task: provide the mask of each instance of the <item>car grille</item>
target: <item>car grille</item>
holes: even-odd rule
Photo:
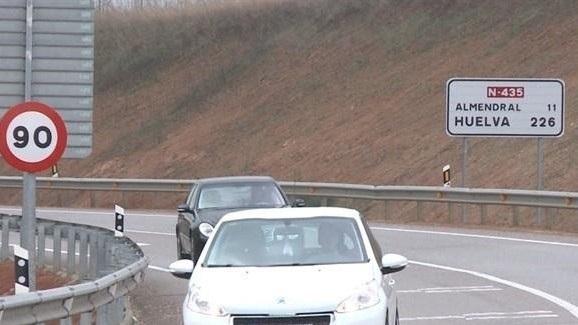
[[[331,321],[331,315],[316,315],[314,316],[305,316],[283,317],[233,317],[233,325],[329,325]]]

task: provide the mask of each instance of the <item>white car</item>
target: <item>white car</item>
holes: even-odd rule
[[[175,276],[190,278],[188,292],[183,305],[184,324],[217,325],[257,325],[261,324],[294,325],[357,324],[362,325],[379,324],[393,325],[399,323],[397,299],[390,274],[404,269],[408,262],[405,257],[393,254],[382,255],[380,248],[361,215],[355,210],[340,208],[314,208],[284,209],[270,209],[248,210],[228,214],[220,220],[203,251],[196,266],[189,260],[180,260],[171,264],[170,269]]]

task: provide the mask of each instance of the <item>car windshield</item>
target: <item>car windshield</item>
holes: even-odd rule
[[[197,205],[198,209],[220,208],[224,209],[229,208],[244,208],[267,207],[280,207],[286,205],[285,199],[278,188],[274,183],[256,182],[254,183],[224,184],[214,184],[206,185],[201,188]]]
[[[333,217],[317,217],[298,219],[249,219],[226,222],[221,225],[217,232],[205,259],[204,266],[209,267],[275,266],[305,265],[356,263],[367,262],[366,252],[361,239],[359,229],[354,219]]]

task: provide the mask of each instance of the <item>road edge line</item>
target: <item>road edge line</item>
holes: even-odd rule
[[[412,264],[449,271],[467,274],[498,283],[523,291],[549,301],[569,312],[571,314],[578,319],[578,307],[565,300],[542,291],[538,289],[533,288],[511,281],[503,279],[487,274],[479,272],[463,269],[440,265],[429,263],[410,260],[409,262]]]

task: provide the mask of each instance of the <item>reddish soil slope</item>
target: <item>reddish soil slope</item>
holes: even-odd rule
[[[431,1],[321,0],[317,1],[252,1],[248,4],[205,6],[176,11],[101,14],[97,21],[96,92],[94,154],[87,160],[62,162],[60,171],[63,176],[94,177],[192,178],[234,174],[268,174],[283,180],[316,181],[404,185],[440,185],[442,165],[451,164],[459,180],[460,141],[444,134],[444,110],[445,82],[452,77],[554,77],[564,79],[567,87],[566,132],[561,139],[545,140],[547,189],[576,190],[578,186],[576,114],[578,71],[578,1],[503,1],[447,0]],[[469,185],[477,187],[535,188],[536,142],[522,139],[479,139],[472,141]]]

